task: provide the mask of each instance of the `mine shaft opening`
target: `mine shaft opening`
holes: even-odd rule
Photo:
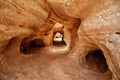
[[[89,52],[86,56],[86,61],[88,65],[88,67],[92,70],[97,72],[104,73],[108,71],[108,66],[106,60],[102,51],[100,50],[96,50]]]
[[[23,41],[21,43],[20,48],[20,52],[26,54],[27,54],[27,51],[28,53],[31,49],[38,48],[45,47],[45,45],[43,41],[44,40],[39,39],[35,39],[27,42],[24,42],[24,38]]]

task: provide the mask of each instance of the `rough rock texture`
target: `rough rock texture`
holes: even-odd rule
[[[120,80],[120,0],[0,0],[0,80]]]

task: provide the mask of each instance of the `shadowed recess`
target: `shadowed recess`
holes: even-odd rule
[[[96,50],[89,52],[86,56],[86,60],[88,65],[90,69],[94,71],[99,72],[105,73],[108,69],[108,64],[107,66],[106,60],[104,56],[102,51],[100,50]]]
[[[23,40],[20,47],[20,52],[25,53],[32,49],[42,47],[46,46],[45,45],[43,41],[44,40],[39,39],[35,39],[28,42],[24,43],[23,44],[24,40]]]

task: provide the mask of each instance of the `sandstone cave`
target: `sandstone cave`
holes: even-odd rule
[[[120,0],[0,0],[0,80],[120,80]]]

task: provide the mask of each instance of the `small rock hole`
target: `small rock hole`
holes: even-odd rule
[[[108,66],[105,58],[102,51],[100,50],[96,50],[89,52],[86,56],[86,61],[88,65],[91,70],[104,73],[108,70]]]
[[[62,45],[66,45],[65,41],[63,40],[64,36],[63,33],[59,32],[55,32],[53,38],[53,45],[60,45],[58,46]]]
[[[43,41],[44,40],[39,39],[35,39],[28,42],[24,43],[23,44],[24,40],[23,40],[20,47],[20,52],[25,53],[26,53],[30,50],[35,48],[44,47],[45,45]]]
[[[119,32],[114,33],[120,35],[120,32]]]

